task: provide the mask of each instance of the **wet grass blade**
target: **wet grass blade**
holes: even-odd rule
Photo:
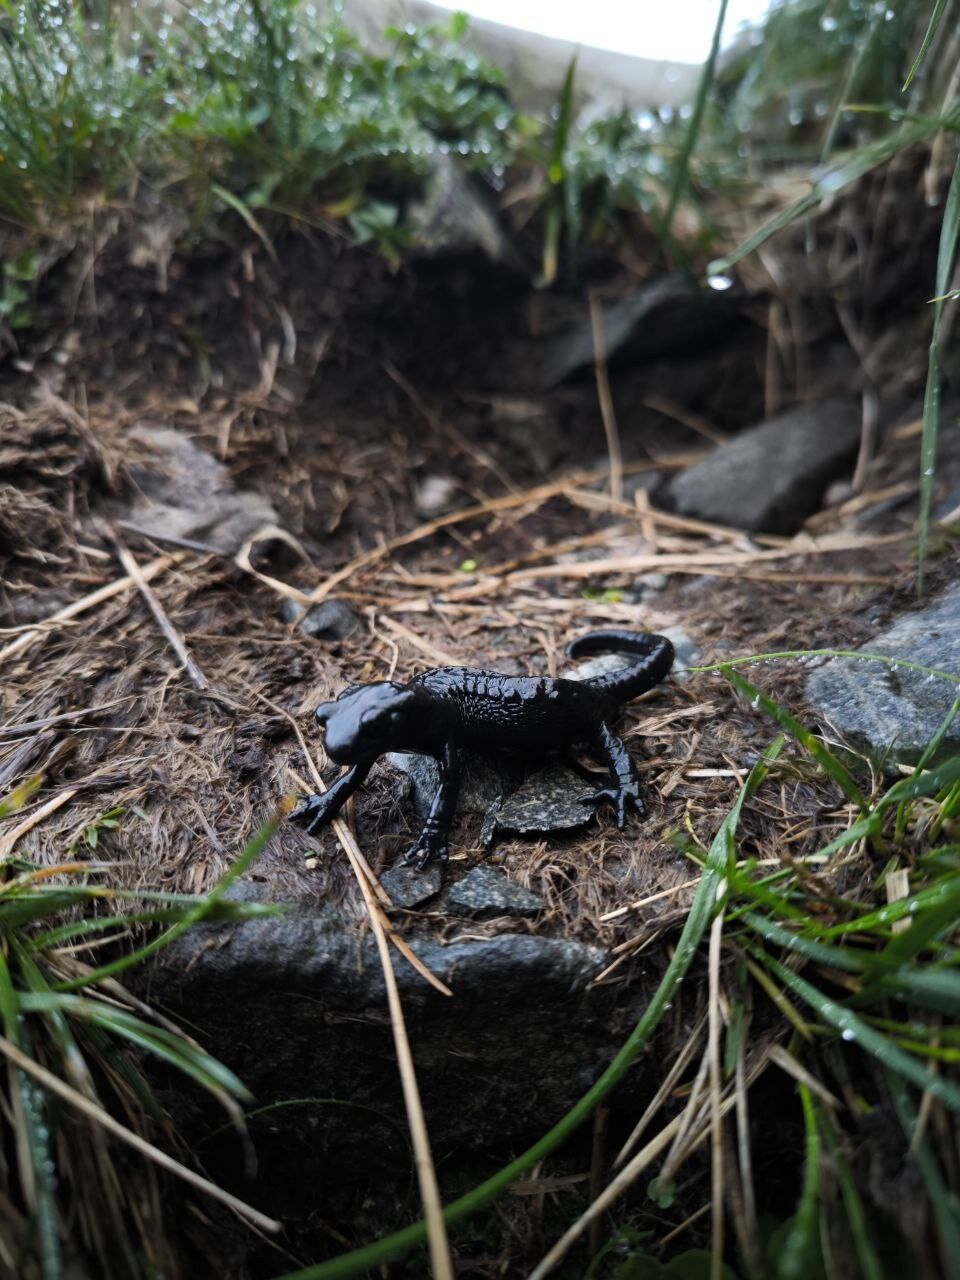
[[[747,912],[742,918],[747,925],[762,937],[789,951],[804,956],[807,960],[847,972],[862,973],[867,966],[867,957],[849,948],[835,947],[795,933],[754,912]]]
[[[46,1120],[46,1099],[35,1083],[20,1069],[10,1065],[8,1071],[11,1088],[11,1113],[24,1196],[33,1218],[39,1241],[39,1256],[43,1280],[59,1280],[63,1273],[55,1198],[55,1183],[50,1145],[50,1128]],[[25,1053],[31,1054],[32,1046],[20,1022],[20,997],[14,985],[6,957],[0,948],[0,1014],[6,1038]]]
[[[19,1004],[23,1012],[51,1014],[62,1013],[93,1024],[115,1036],[123,1038],[176,1067],[209,1091],[229,1093],[239,1098],[248,1099],[252,1096],[235,1074],[191,1041],[164,1028],[150,1025],[134,1015],[105,1002],[62,993],[33,991],[21,994]]]
[[[938,348],[945,296],[949,291],[953,264],[960,232],[960,156],[958,156],[947,195],[939,242],[934,310],[924,401],[920,457],[920,499],[917,586],[918,593],[922,593],[936,462],[941,386]]]
[[[886,137],[837,159],[813,184],[810,191],[776,215],[747,238],[730,254],[709,264],[708,271],[711,275],[727,273],[735,264],[758,248],[779,231],[796,221],[810,214],[822,203],[911,145],[925,140],[937,133],[940,126],[932,122],[918,121],[905,126]]]
[[[947,4],[947,0],[936,0],[919,50],[913,62],[903,85],[904,93],[909,88],[919,69],[921,63],[929,48],[937,29]]]
[[[726,663],[719,666],[720,672],[728,681],[754,708],[763,710],[783,731],[793,738],[815,759],[849,799],[866,815],[868,811],[867,802],[845,767],[821,741],[788,712],[735,672]]]
[[[928,1091],[953,1110],[960,1110],[960,1085],[932,1074],[915,1058],[901,1049],[888,1038],[876,1031],[856,1013],[827,996],[802,978],[758,948],[750,950],[778,977],[781,982],[814,1010],[825,1024],[840,1032],[842,1039],[852,1042],[906,1079]]]

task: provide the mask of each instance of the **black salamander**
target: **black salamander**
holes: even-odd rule
[[[571,642],[565,653],[574,659],[611,651],[636,655],[638,660],[625,669],[581,680],[532,676],[516,677],[473,668],[435,668],[418,675],[407,683],[384,682],[348,687],[335,700],[318,705],[315,716],[325,731],[325,752],[335,762],[348,766],[325,794],[308,796],[290,815],[312,833],[331,820],[364,781],[377,757],[391,750],[431,755],[438,761],[440,782],[424,827],[404,860],[421,869],[436,859],[444,862],[467,752],[507,750],[529,756],[581,746],[609,768],[610,785],[581,798],[586,804],[608,800],[615,805],[617,826],[623,828],[628,807],[643,813],[638,776],[625,746],[609,727],[621,706],[660,683],[671,670],[675,652],[669,639],[658,635],[614,629],[591,632]]]

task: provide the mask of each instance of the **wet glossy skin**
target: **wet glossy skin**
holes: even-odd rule
[[[610,651],[634,654],[638,660],[623,670],[582,681],[534,676],[516,677],[470,668],[438,668],[427,671],[407,683],[385,682],[351,687],[315,711],[318,721],[325,729],[325,747],[329,758],[348,767],[325,794],[309,796],[291,815],[313,832],[330,820],[365,779],[377,757],[392,750],[433,755],[439,763],[440,784],[424,827],[405,859],[421,869],[434,860],[445,861],[466,752],[504,749],[537,755],[581,745],[609,767],[611,785],[582,798],[587,803],[608,799],[616,806],[618,827],[623,827],[628,806],[642,813],[638,777],[625,747],[608,726],[621,705],[656,685],[670,672],[674,650],[668,639],[653,634],[611,630],[589,633],[567,646],[567,656],[574,658]]]

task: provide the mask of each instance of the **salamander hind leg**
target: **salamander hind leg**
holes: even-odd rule
[[[608,766],[611,776],[611,785],[580,798],[582,803],[598,803],[607,799],[616,806],[616,825],[622,830],[625,824],[627,811],[631,808],[639,815],[644,815],[644,807],[640,793],[640,782],[633,762],[624,744],[606,725],[602,723],[594,744],[597,756]]]

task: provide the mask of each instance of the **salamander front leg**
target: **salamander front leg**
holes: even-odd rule
[[[348,799],[363,784],[374,762],[370,761],[365,763],[354,765],[341,774],[325,793],[312,795],[301,801],[291,813],[290,818],[304,826],[308,834],[313,834],[336,816]]]
[[[439,785],[425,823],[415,843],[402,860],[418,870],[423,870],[436,860],[445,863],[447,858],[449,833],[455,813],[457,800],[462,780],[464,763],[463,753],[448,744],[438,761],[439,775]]]
[[[622,829],[625,824],[627,810],[631,807],[641,816],[645,811],[640,795],[640,782],[633,762],[624,744],[604,723],[598,733],[595,743],[596,755],[609,767],[612,785],[580,798],[583,803],[597,803],[604,800],[609,800],[616,805],[617,826]]]

